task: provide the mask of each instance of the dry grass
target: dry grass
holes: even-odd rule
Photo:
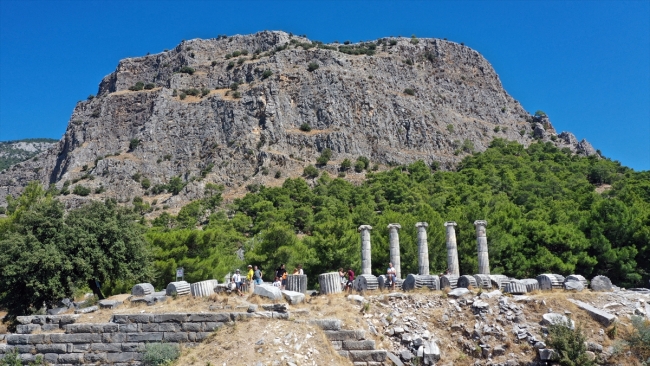
[[[288,357],[294,360],[293,362],[300,365],[351,365],[349,360],[341,358],[326,339],[322,331],[316,327],[307,324],[267,319],[257,319],[253,321],[245,321],[226,326],[218,330],[208,339],[194,349],[185,348],[175,366],[236,365],[257,365],[259,361],[264,365],[269,365],[276,360],[281,361],[282,356],[286,357],[281,364],[285,365]]]

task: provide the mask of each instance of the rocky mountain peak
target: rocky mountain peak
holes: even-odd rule
[[[77,103],[63,138],[36,161],[25,161],[0,173],[0,206],[7,194],[17,195],[28,182],[34,180],[72,192],[77,184],[89,189],[88,195],[69,194],[63,199],[72,207],[90,199],[113,197],[124,203],[138,196],[172,209],[204,195],[207,182],[224,185],[226,198],[245,193],[246,186],[259,184],[278,185],[287,177],[301,175],[305,166],[312,164],[328,148],[332,157],[319,168],[337,175],[344,159],[366,158],[379,169],[420,160],[438,164],[443,169],[452,169],[466,154],[487,149],[493,138],[503,138],[527,145],[539,138],[583,154],[595,154],[592,146],[567,132],[557,135],[549,119],[532,116],[504,90],[496,72],[483,56],[466,46],[440,39],[388,38],[351,44],[326,44],[278,31],[266,31],[253,34],[184,41],[170,51],[121,60],[115,71],[102,80],[96,97]],[[347,171],[347,179],[362,179],[364,172]],[[169,189],[172,180],[178,189]]]

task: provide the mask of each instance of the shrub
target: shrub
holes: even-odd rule
[[[87,100],[91,101],[92,100],[96,97],[92,94],[90,94],[87,98]]]
[[[131,176],[132,179],[137,182],[140,182],[140,180],[142,176],[139,172],[137,172]]]
[[[407,59],[403,60],[403,62],[404,63],[411,66],[413,65],[413,61],[410,59]]]
[[[136,138],[132,139],[131,138],[129,145],[129,150],[132,151],[136,149],[139,145],[141,142],[141,140]]]
[[[237,99],[240,98],[241,98],[241,93],[238,91],[236,91],[232,93],[232,97]]]
[[[145,346],[145,352],[143,358],[143,363],[148,366],[158,366],[167,364],[171,364],[171,363],[180,357],[180,350],[177,344],[164,343],[147,343]]]
[[[242,53],[239,51],[235,51],[232,53],[232,57],[237,57],[241,55]]]
[[[319,65],[317,63],[313,62],[312,62],[308,64],[308,71],[312,72],[313,71],[314,71],[319,68]]]
[[[351,43],[349,42],[351,41],[348,40],[344,41],[345,46],[346,45],[349,45]]]
[[[415,92],[414,90],[410,88],[406,88],[404,91],[405,94],[413,96],[414,94],[415,96]]]
[[[234,84],[233,82],[230,86],[230,89],[234,91],[236,91],[238,88],[239,85],[236,81]]]
[[[151,183],[149,179],[145,177],[146,178],[142,178],[141,182],[140,180],[141,186],[142,188],[146,190],[151,187]]]
[[[143,82],[138,82],[133,86],[129,87],[129,90],[134,91],[138,91],[143,90],[145,85],[144,84]]]
[[[191,67],[187,66],[183,66],[179,71],[181,73],[185,73],[191,75],[193,75],[195,71],[195,69]]]
[[[474,146],[473,142],[467,139],[466,138],[463,142],[463,145],[461,146],[462,150],[469,153],[473,153],[474,151]]]
[[[357,158],[357,162],[359,162],[363,163],[363,169],[368,169],[370,165],[370,162],[368,158],[364,156],[361,156]]]
[[[355,172],[360,173],[362,172],[365,166],[363,162],[359,161],[358,160],[355,164],[354,168]]]
[[[87,196],[91,193],[91,189],[82,185],[76,185],[73,191],[73,194],[80,196]]]
[[[493,131],[496,133],[498,133],[500,130],[500,126],[495,126],[497,127],[494,127]]]
[[[304,176],[307,178],[313,178],[311,179],[318,177],[319,173],[318,169],[312,165],[311,164],[304,168],[303,175]]]
[[[242,57],[243,58],[239,58],[237,62],[238,65],[242,65],[246,60],[246,59]]]
[[[230,61],[227,66],[227,69],[231,69],[235,66],[235,62],[234,61]]]
[[[451,133],[455,132],[454,131],[454,126],[452,124],[448,124],[447,126],[447,130]]]
[[[262,78],[265,79],[271,76],[274,73],[270,70],[269,69],[265,70],[262,74]]]
[[[275,175],[273,176],[277,179],[281,178],[281,171],[276,171]]]
[[[144,87],[144,89],[149,90],[153,89],[155,88],[155,84],[151,83],[147,83]]]
[[[330,160],[332,153],[331,149],[327,148],[322,151],[321,155],[317,160],[317,165],[322,165],[320,166],[326,165],[329,160]]]
[[[647,364],[650,364],[650,321],[646,320],[642,317],[638,316],[633,316],[631,320],[634,330],[626,339],[627,342],[633,354],[634,354]]]
[[[212,61],[211,64],[211,66],[216,66],[217,65],[217,61]]]
[[[411,36],[411,40],[410,43],[415,45],[419,43],[419,41],[415,35],[414,34]]]
[[[263,167],[261,171],[262,175],[266,176],[267,175],[269,174],[269,171],[267,167]]]
[[[300,130],[306,132],[312,131],[310,130],[312,129],[311,126],[307,123],[303,123],[302,125],[301,123]]]
[[[210,92],[210,90],[206,88],[203,88],[201,91],[201,96],[203,97],[209,94]]]
[[[390,40],[389,44],[391,45],[389,46],[393,46],[397,44],[397,40]]]
[[[101,115],[101,111],[98,109],[97,109],[93,111],[91,115],[92,118],[97,118]]]
[[[231,58],[232,58],[232,54],[228,53],[230,54],[226,54],[225,57],[226,61],[227,60]]]
[[[102,185],[99,186],[99,187],[95,189],[94,193],[96,194],[100,194],[104,192],[105,191],[105,187]]]
[[[541,110],[537,110],[534,115],[536,117],[544,117],[548,115],[543,111]]]
[[[342,171],[346,171],[349,170],[352,166],[351,161],[349,159],[345,158],[341,164],[341,169]]]
[[[177,176],[172,178],[167,186],[167,190],[174,195],[177,195],[186,185],[179,176]]]
[[[180,99],[182,100],[186,99],[187,96],[185,92],[181,92],[179,96]]]
[[[178,94],[177,89],[174,89],[172,93],[172,97],[174,97],[178,96]]]
[[[554,324],[549,327],[549,334],[548,341],[549,347],[554,349],[559,360],[559,364],[563,366],[590,366],[595,364],[589,360],[586,354],[586,348],[585,344],[586,338],[580,325],[575,329],[571,329],[571,320],[567,321],[561,321]]]

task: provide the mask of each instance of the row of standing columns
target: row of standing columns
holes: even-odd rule
[[[476,229],[478,261],[479,269],[478,274],[490,274],[486,229],[487,223],[485,220],[476,220],[474,223]],[[446,229],[446,243],[448,268],[451,275],[460,276],[456,237],[455,230],[456,222],[444,222]],[[417,232],[418,254],[418,269],[419,275],[429,275],[429,259],[428,252],[427,231],[428,223],[424,222],[416,223]],[[361,275],[372,275],[370,230],[372,230],[372,226],[368,225],[361,225],[358,229],[361,235]],[[400,247],[399,242],[399,229],[401,229],[401,225],[396,223],[392,223],[387,226],[389,231],[389,244],[390,260],[396,271],[396,277],[401,279]]]

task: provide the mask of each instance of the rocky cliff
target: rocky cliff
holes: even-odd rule
[[[547,117],[533,117],[504,90],[494,69],[478,52],[460,44],[439,39],[387,38],[359,44],[324,44],[281,32],[266,31],[254,34],[184,41],[174,49],[157,54],[121,60],[115,71],[101,81],[97,96],[76,105],[64,136],[57,145],[33,160],[20,163],[0,173],[0,205],[4,205],[6,194],[17,195],[30,180],[72,191],[76,184],[92,189],[88,196],[68,195],[63,198],[71,207],[86,200],[113,197],[124,203],[137,196],[174,208],[202,196],[206,183],[224,184],[227,196],[241,194],[249,184],[279,184],[286,176],[299,176],[307,164],[313,164],[325,148],[332,149],[332,159],[322,169],[335,174],[343,160],[364,156],[380,168],[422,160],[428,163],[439,162],[441,169],[451,169],[465,154],[486,149],[493,138],[500,137],[527,145],[536,139],[548,140],[581,154],[595,154],[587,141],[580,142],[570,133],[557,134]],[[164,186],[177,176],[184,185],[179,194],[164,193]],[[347,176],[353,179],[364,174],[351,172]]]
[[[54,146],[57,140],[45,138],[38,139],[26,139],[0,142],[0,171],[5,169],[15,164],[29,159]]]

